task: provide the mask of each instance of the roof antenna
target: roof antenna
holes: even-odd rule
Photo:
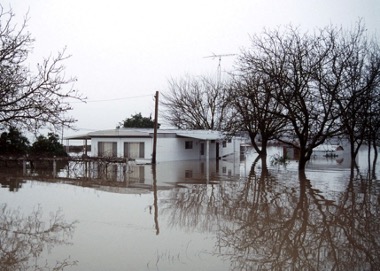
[[[211,56],[207,56],[203,58],[211,58],[213,59],[218,58],[219,60],[218,66],[217,69],[217,81],[218,87],[221,82],[221,61],[222,57],[234,56],[237,54],[218,54],[212,53],[212,55]]]

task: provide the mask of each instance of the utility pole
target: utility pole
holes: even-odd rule
[[[152,158],[152,164],[153,184],[153,189],[154,201],[153,205],[154,209],[154,219],[156,231],[156,235],[160,234],[159,233],[158,212],[158,205],[157,184],[156,163],[156,159],[157,139],[158,117],[158,105],[159,93],[160,92],[156,91],[155,100],[155,110],[154,131],[153,151]]]
[[[158,105],[159,93],[160,92],[156,91],[155,100],[155,113],[154,128],[154,132],[153,147],[152,160],[152,164],[155,165],[156,163],[156,158],[157,140],[157,135],[158,117]]]

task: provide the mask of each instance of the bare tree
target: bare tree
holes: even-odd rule
[[[65,78],[63,62],[69,58],[64,49],[55,56],[49,56],[37,65],[35,72],[26,64],[34,40],[26,29],[28,18],[25,17],[21,26],[17,27],[13,22],[15,15],[12,10],[6,11],[0,4],[0,115],[0,129],[12,126],[12,127],[23,128],[34,131],[40,128],[49,126],[54,128],[71,127],[76,120],[66,115],[72,108],[69,103],[70,100],[84,100],[77,90],[73,89],[73,85],[76,80],[75,78]]]
[[[379,146],[380,144],[380,88],[379,86],[377,87],[372,89],[370,98],[369,99],[371,102],[371,106],[369,112],[368,135],[367,144],[368,142],[369,147],[373,146],[374,152],[374,159],[373,164],[375,167],[378,156],[378,151],[377,146]]]
[[[341,31],[339,41],[336,47],[337,53],[335,54],[337,57],[331,65],[330,76],[337,77],[341,77],[342,87],[336,100],[342,114],[340,119],[343,127],[345,137],[349,140],[352,161],[354,162],[360,148],[365,141],[370,143],[375,135],[373,132],[379,129],[376,121],[379,117],[379,111],[375,109],[378,102],[378,89],[380,86],[380,52],[378,44],[373,40],[368,42],[365,32],[365,27],[359,22],[355,30],[346,34]]]
[[[277,117],[286,121],[287,131],[277,139],[299,150],[299,170],[304,170],[306,163],[311,157],[313,149],[324,142],[328,138],[333,136],[340,132],[341,128],[339,120],[340,112],[334,100],[341,89],[341,77],[330,78],[331,82],[327,85],[324,80],[329,73],[328,67],[333,59],[337,57],[334,53],[337,31],[334,27],[320,29],[318,33],[310,34],[303,34],[296,28],[289,26],[282,33],[279,29],[270,31],[266,29],[261,36],[257,35],[252,37],[252,45],[249,51],[244,52],[243,56],[252,74],[257,74],[266,78],[275,86],[272,92],[273,97],[280,105],[278,111],[272,111]]]
[[[274,98],[273,93],[276,87],[274,81],[272,81],[265,75],[256,71],[254,67],[250,67],[249,63],[250,59],[250,55],[242,54],[239,59],[237,67],[237,71],[230,83],[230,100],[237,113],[235,117],[240,124],[235,127],[247,132],[251,140],[252,145],[261,158],[263,162],[266,161],[267,151],[267,145],[269,141],[279,136],[283,131],[286,125],[286,119],[278,117],[282,109],[282,105]],[[260,142],[258,143],[258,138]]]
[[[229,105],[227,92],[223,85],[205,76],[197,77],[192,77],[188,75],[179,79],[171,79],[169,82],[169,88],[167,92],[162,94],[163,98],[161,102],[165,109],[164,117],[169,124],[180,129],[198,129],[221,130],[228,130],[230,125],[231,117],[231,113]]]

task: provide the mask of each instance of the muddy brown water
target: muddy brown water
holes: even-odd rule
[[[56,172],[49,171],[37,172],[30,170],[19,171],[0,169],[0,270],[109,270],[332,270],[380,270],[380,196],[379,163],[369,163],[367,150],[363,148],[358,157],[358,169],[351,169],[349,159],[345,153],[333,158],[317,157],[311,160],[304,175],[297,172],[297,161],[291,161],[287,164],[271,164],[272,157],[281,153],[281,149],[272,147],[268,156],[267,171],[259,162],[253,166],[256,154],[249,150],[240,157],[233,157],[225,161],[190,161],[159,163],[156,167],[135,165],[125,168],[119,165],[90,165],[72,164]]]

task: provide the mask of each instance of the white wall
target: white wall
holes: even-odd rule
[[[157,140],[156,162],[170,161],[193,160],[205,159],[207,150],[207,142],[202,140],[188,138],[166,137],[158,137]],[[144,159],[151,162],[153,147],[153,138],[91,138],[91,155],[95,157],[98,155],[98,142],[117,142],[117,157],[123,157],[124,153],[124,142],[144,142],[145,148]],[[240,141],[232,139],[230,143],[224,148],[222,142],[219,142],[219,155],[223,157],[230,154],[239,153],[240,147]],[[216,159],[216,141],[210,142],[209,143],[209,159]],[[193,149],[185,149],[185,141],[193,141]],[[200,151],[202,141],[204,144],[204,148],[205,152],[204,156],[201,156]]]
[[[157,161],[166,161],[187,160],[191,160],[200,159],[200,141],[195,139],[181,138],[158,138],[157,143]],[[193,141],[192,149],[185,149],[185,141]]]
[[[223,147],[223,142],[220,142],[220,149],[219,153],[220,157],[223,157],[228,156],[234,154],[239,154],[240,152],[240,144],[243,142],[241,138],[237,137],[233,137],[229,143],[227,139],[226,142],[226,147]]]
[[[95,156],[94,157],[98,156],[98,142],[116,142],[117,144],[117,156],[119,157],[123,157],[124,155],[124,143],[127,142],[144,142],[145,146],[145,151],[144,153],[145,159],[152,159],[153,139],[151,138],[92,138],[91,141],[91,156]]]

